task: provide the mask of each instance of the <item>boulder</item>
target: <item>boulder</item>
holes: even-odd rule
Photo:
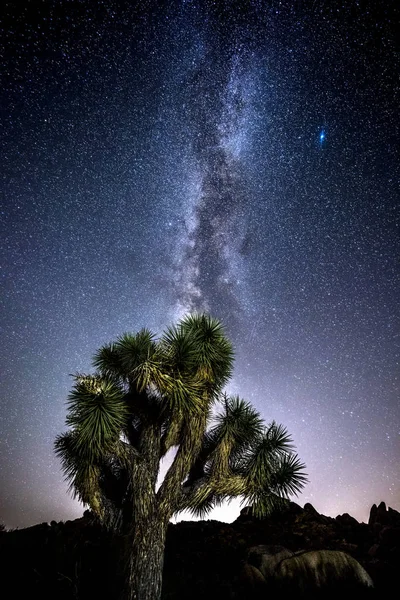
[[[254,569],[263,576],[267,585],[271,591],[283,591],[287,594],[300,594],[306,597],[310,594],[337,591],[363,591],[367,588],[373,588],[373,580],[360,563],[348,554],[340,551],[328,550],[293,552],[281,546],[260,545],[249,549],[248,556],[249,566],[254,568],[247,570],[253,574]]]

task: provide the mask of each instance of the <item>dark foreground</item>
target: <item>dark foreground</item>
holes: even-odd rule
[[[255,520],[248,509],[244,509],[240,517],[231,525],[216,521],[184,522],[169,526],[164,572],[163,600],[236,600],[258,598],[270,595],[253,589],[243,575],[249,548],[261,544],[279,544],[293,551],[326,549],[343,551],[354,557],[365,569],[374,582],[374,589],[356,597],[383,599],[391,597],[389,591],[393,588],[398,589],[398,572],[400,568],[400,513],[381,504],[372,507],[368,524],[359,523],[347,513],[335,519],[321,515],[309,504],[302,508],[292,502],[287,512],[264,520]],[[83,517],[74,521],[45,523],[25,529],[0,532],[0,560],[2,575],[2,598],[15,600],[39,597],[43,600],[118,600],[121,577],[120,542],[95,523],[88,512]],[[330,595],[325,590],[321,598],[336,597],[343,590],[332,590]]]

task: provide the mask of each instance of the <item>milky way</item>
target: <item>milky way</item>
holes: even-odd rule
[[[345,511],[365,522],[372,504],[383,501],[400,511],[399,454],[399,183],[398,58],[394,37],[400,16],[393,2],[336,3],[192,1],[164,3],[106,2],[27,3],[22,9],[8,3],[4,18],[5,43],[2,90],[3,121],[2,254],[3,271],[0,520],[13,527],[79,516],[84,509],[70,498],[53,450],[54,437],[65,428],[65,404],[71,383],[70,373],[89,371],[94,350],[121,334],[146,326],[158,333],[188,311],[207,311],[222,320],[236,349],[235,370],[227,390],[251,401],[268,423],[274,419],[288,427],[310,480],[297,502],[311,502],[320,513],[334,516]],[[240,507],[234,502],[211,515],[226,521],[236,518]]]
[[[188,116],[191,146],[198,183],[195,190],[195,196],[189,214],[187,238],[183,240],[182,255],[177,266],[180,288],[177,293],[181,311],[206,311],[216,315],[223,310],[223,319],[237,325],[240,318],[240,301],[236,293],[238,273],[235,268],[246,231],[246,190],[240,160],[241,135],[245,135],[244,114],[246,110],[246,97],[240,70],[240,58],[237,53],[230,54],[215,50],[204,57],[199,66],[187,81],[188,97]]]

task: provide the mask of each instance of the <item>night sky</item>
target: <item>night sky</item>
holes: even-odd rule
[[[367,521],[371,505],[382,501],[400,511],[399,300],[400,296],[399,173],[399,52],[394,35],[400,20],[395,1],[341,2],[201,0],[123,2],[78,0],[6,2],[2,21],[2,212],[1,229],[2,287],[1,304],[0,520],[8,527],[25,527],[39,522],[80,517],[84,508],[70,497],[53,448],[55,436],[65,430],[66,400],[72,384],[71,373],[90,371],[93,352],[122,333],[148,327],[158,334],[187,312],[204,310],[223,321],[236,353],[234,375],[227,390],[252,402],[268,423],[274,420],[288,427],[310,480],[296,503],[311,502],[319,512],[333,517],[346,511],[360,521]],[[211,513],[210,517],[232,522],[240,512],[238,501]]]

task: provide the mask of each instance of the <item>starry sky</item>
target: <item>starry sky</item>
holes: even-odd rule
[[[227,390],[251,401],[269,424],[273,419],[288,427],[310,480],[296,502],[311,502],[318,511],[331,517],[346,512],[365,523],[372,504],[382,501],[400,511],[399,301],[400,296],[399,175],[399,55],[395,34],[400,12],[392,1],[181,0],[155,1],[26,0],[5,3],[2,13],[2,75],[1,302],[0,519],[8,527],[25,527],[39,522],[79,518],[84,508],[69,496],[53,447],[55,435],[65,430],[66,402],[73,372],[89,372],[94,351],[124,332],[148,327],[158,334],[189,311],[205,311],[222,320],[236,350],[234,374]],[[209,517],[230,522],[238,516],[240,507],[236,501],[213,512]]]

